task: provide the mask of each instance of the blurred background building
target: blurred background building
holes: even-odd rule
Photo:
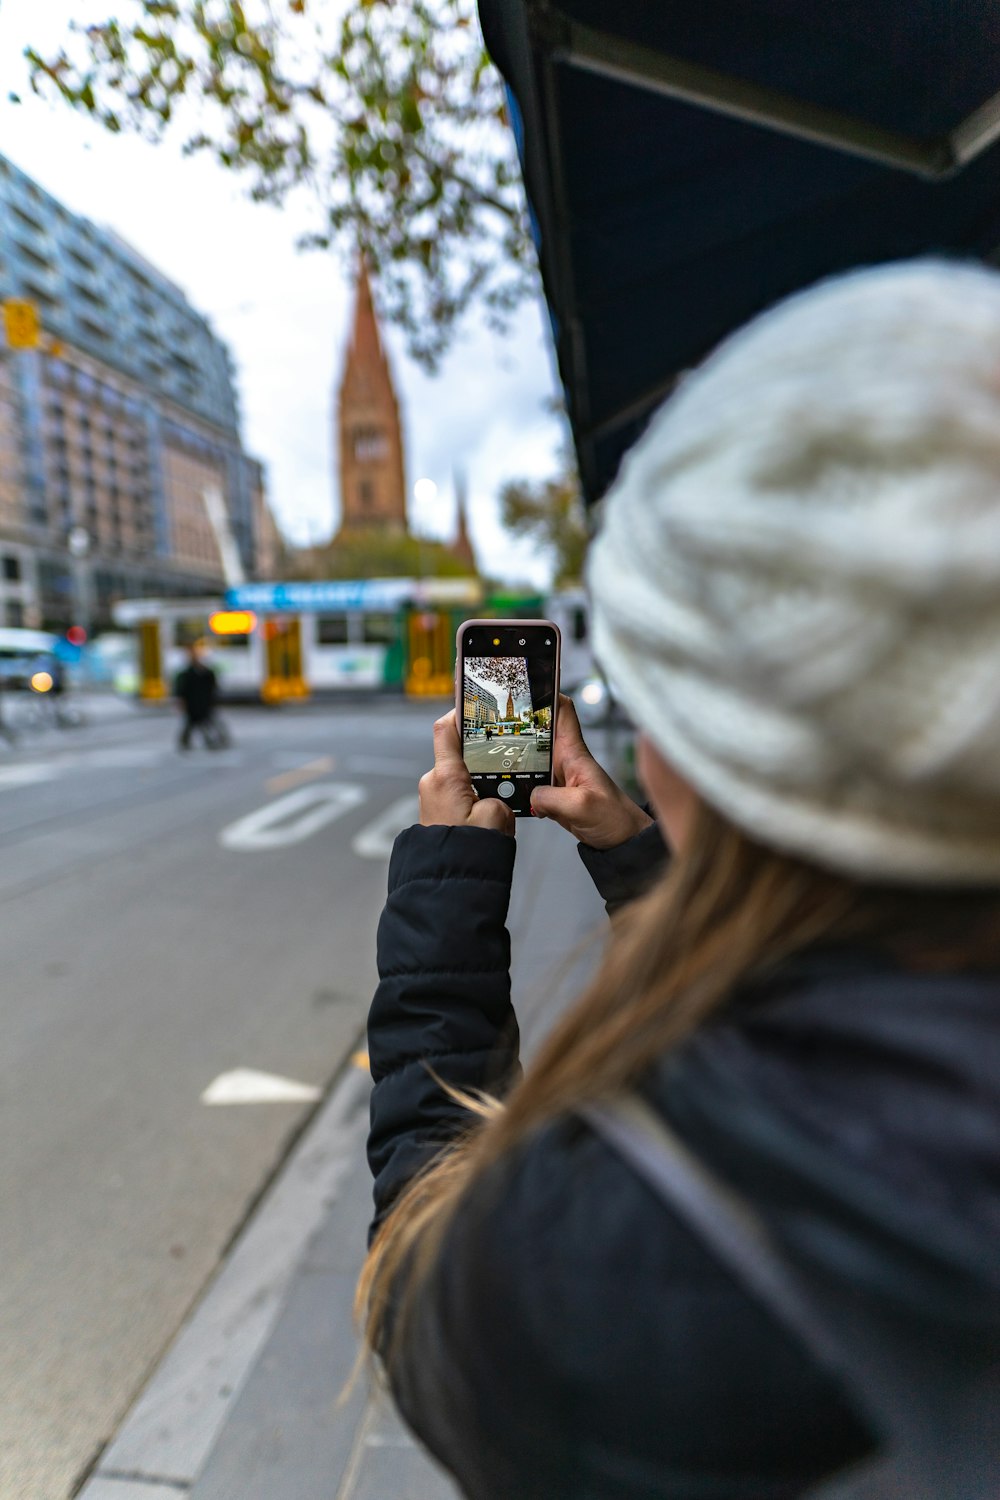
[[[244,452],[229,351],[173,283],[114,234],[71,212],[7,160],[0,156],[0,301],[29,303],[38,316],[39,337],[32,347],[11,347],[10,322],[0,344],[0,625],[34,625],[58,630],[81,622],[92,629],[110,623],[112,603],[122,597],[206,595],[239,578],[273,576],[279,564],[281,541],[267,504],[263,467]]]

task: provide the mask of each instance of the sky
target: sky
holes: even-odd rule
[[[280,526],[293,543],[306,544],[328,538],[335,525],[334,389],[341,370],[352,305],[350,278],[336,252],[295,251],[297,235],[316,226],[306,200],[292,200],[282,209],[252,203],[242,195],[240,181],[203,157],[183,158],[178,139],[154,145],[132,136],[112,137],[66,107],[31,95],[21,54],[26,44],[53,51],[66,34],[68,19],[103,19],[114,8],[108,0],[0,0],[0,151],[72,210],[118,232],[182,289],[230,347],[234,358],[245,448],[267,466],[270,502]],[[558,383],[542,307],[523,307],[510,334],[502,339],[475,322],[465,327],[437,377],[428,376],[406,357],[400,337],[384,331],[402,409],[411,523],[422,534],[450,539],[455,526],[454,475],[460,470],[466,478],[472,537],[482,569],[494,577],[541,586],[549,580],[549,566],[532,545],[509,538],[499,523],[497,495],[506,479],[546,478],[557,470],[562,431],[550,408]],[[14,90],[24,102],[15,106],[7,96]]]

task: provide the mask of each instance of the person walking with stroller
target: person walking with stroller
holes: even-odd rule
[[[196,640],[188,646],[188,665],[175,677],[174,694],[184,715],[184,720],[177,747],[183,751],[191,749],[192,734],[196,731],[200,733],[207,748],[213,750],[226,748],[229,736],[217,714],[218,680],[215,672],[204,659],[204,649],[201,641]]]

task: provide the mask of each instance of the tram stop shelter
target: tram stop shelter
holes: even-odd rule
[[[680,372],[698,362],[716,342],[770,303],[824,276],[858,266],[934,252],[992,260],[1000,245],[1000,17],[995,6],[964,0],[667,0],[478,0],[485,41],[506,82],[585,497],[595,503],[614,477],[620,461]]]

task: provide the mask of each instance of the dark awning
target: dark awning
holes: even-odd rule
[[[538,241],[543,277],[586,497],[595,501],[677,373],[695,363],[724,335],[781,296],[838,270],[932,251],[991,258],[1000,246],[1000,6],[981,0],[646,0],[478,0],[486,43],[506,79]]]

